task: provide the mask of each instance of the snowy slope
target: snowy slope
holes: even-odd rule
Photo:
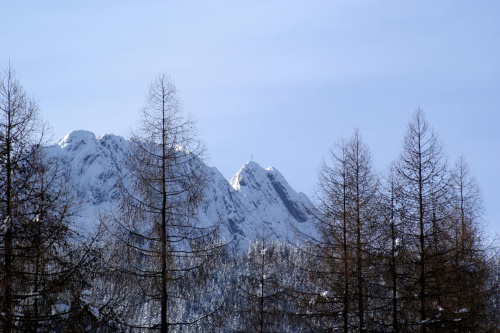
[[[311,204],[306,195],[293,190],[282,175],[274,168],[264,169],[254,162],[247,162],[228,182],[216,168],[210,168],[203,164],[203,168],[212,175],[211,179],[204,193],[204,198],[199,208],[198,216],[201,225],[212,225],[220,220],[221,226],[221,235],[242,249],[246,249],[249,240],[258,238],[263,229],[274,238],[295,240],[295,233],[293,229],[297,228],[307,233],[313,233],[312,218],[310,210]],[[91,229],[96,223],[93,211],[99,209],[107,209],[117,203],[120,197],[118,185],[121,176],[127,173],[126,159],[129,152],[130,142],[121,137],[113,135],[103,135],[99,137],[88,131],[73,131],[56,144],[45,148],[49,159],[58,162],[66,176],[68,182],[74,189],[83,206],[81,220]]]

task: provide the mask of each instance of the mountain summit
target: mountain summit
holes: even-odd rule
[[[204,197],[198,209],[198,217],[201,224],[207,226],[221,223],[220,233],[228,242],[233,241],[240,249],[245,250],[249,240],[257,239],[264,229],[272,238],[295,240],[295,229],[311,234],[313,230],[311,203],[305,194],[295,192],[277,169],[270,167],[266,169],[251,161],[244,164],[236,174],[228,182],[216,168],[211,168],[203,164],[202,166],[211,176],[207,186],[204,191]],[[73,131],[54,145],[46,147],[48,158],[59,163],[69,184],[74,188],[84,207],[81,222],[91,229],[96,223],[93,211],[107,209],[114,206],[120,199],[119,183],[121,178],[125,178],[127,174],[127,157],[130,152],[131,142],[119,136],[106,134],[98,137],[87,131]]]

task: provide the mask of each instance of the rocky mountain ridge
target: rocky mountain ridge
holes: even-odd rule
[[[228,183],[224,176],[216,169],[203,164],[203,168],[211,175],[210,180],[204,191],[203,200],[198,209],[198,220],[203,226],[221,222],[220,234],[244,251],[250,240],[257,239],[264,229],[272,238],[296,241],[296,229],[309,234],[314,233],[312,208],[312,204],[305,194],[299,193],[292,189],[284,177],[273,167],[265,169],[252,161],[244,164]],[[95,211],[109,209],[118,203],[120,196],[119,182],[127,170],[127,157],[130,152],[131,142],[122,137],[108,134],[97,137],[89,131],[73,131],[55,144],[46,148],[47,157],[52,161],[56,161],[62,169],[69,185],[73,188],[83,207],[80,222],[88,229],[96,225]]]

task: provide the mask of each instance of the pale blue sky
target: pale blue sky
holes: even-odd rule
[[[210,165],[216,166],[228,179],[252,156],[262,167],[273,166],[280,170],[294,188],[312,196],[319,164],[331,145],[342,136],[348,137],[357,126],[371,148],[376,168],[381,172],[399,155],[404,132],[414,110],[420,105],[443,142],[451,162],[461,153],[465,155],[483,191],[491,230],[500,231],[500,60],[500,1],[421,0],[409,1],[176,1],[4,1],[0,6],[0,68],[6,69],[10,58],[25,89],[39,101],[43,117],[52,125],[56,139],[73,130],[84,129],[100,134],[111,133],[127,136],[129,128],[133,126],[143,105],[148,84],[160,72],[167,71],[177,85],[184,108],[198,120],[201,137],[209,147]]]

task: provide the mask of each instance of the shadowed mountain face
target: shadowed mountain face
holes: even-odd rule
[[[221,223],[220,233],[228,242],[233,241],[240,249],[245,250],[249,240],[258,238],[259,233],[264,229],[275,238],[296,241],[295,228],[309,234],[313,233],[313,219],[310,202],[306,195],[293,190],[282,175],[274,168],[264,169],[254,162],[247,162],[228,182],[217,169],[208,167],[201,160],[197,160],[211,177],[204,191],[204,197],[198,209],[198,223],[205,226]],[[127,157],[130,152],[131,142],[121,137],[113,135],[104,135],[97,138],[93,133],[85,131],[73,131],[54,145],[46,147],[47,157],[52,161],[58,162],[65,175],[69,185],[73,188],[83,207],[80,220],[89,230],[96,225],[94,210],[112,209],[120,201],[120,190],[118,185],[121,179],[127,187]]]

